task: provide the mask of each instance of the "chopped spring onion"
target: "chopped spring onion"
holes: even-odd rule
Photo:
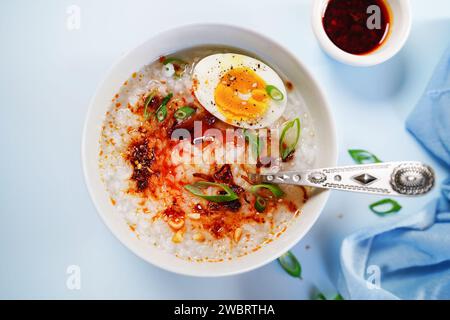
[[[266,91],[272,99],[276,101],[280,101],[284,99],[284,96],[282,92],[276,87],[272,85],[267,85],[266,87]]]
[[[164,64],[162,65],[166,65],[170,63],[183,64],[187,64],[186,62],[181,59],[174,57],[168,57],[170,58],[165,58],[162,63]]]
[[[327,300],[327,299],[324,294],[320,292],[321,293],[319,293],[315,296],[314,300]]]
[[[264,198],[260,196],[257,196],[256,198],[255,205],[255,209],[259,212],[261,213],[265,211],[267,204],[267,200]]]
[[[292,276],[298,278],[302,279],[301,274],[301,266],[299,262],[295,256],[289,251],[284,254],[278,258],[278,261],[285,271]]]
[[[160,122],[161,122],[166,118],[167,114],[167,107],[164,105],[159,107],[156,113],[157,120]]]
[[[150,112],[148,112],[148,107],[152,99],[154,98],[155,94],[154,92],[153,92],[149,94],[145,100],[144,105],[144,119],[147,120],[148,120],[150,116]]]
[[[172,77],[175,73],[176,72],[175,69],[174,65],[169,63],[169,64],[164,65],[163,70],[163,72],[164,76],[168,77]]]
[[[267,199],[258,194],[259,189],[268,189],[274,196],[278,198],[284,196],[284,192],[277,185],[271,184],[256,184],[258,185],[254,185],[250,188],[250,192],[256,195],[256,199],[254,207],[259,212],[264,212],[266,208],[267,204]]]
[[[156,117],[159,122],[161,122],[166,118],[167,114],[167,104],[172,97],[173,96],[172,92],[165,97],[164,98],[161,104],[157,110],[156,113]]]
[[[369,163],[378,163],[382,162],[380,159],[373,154],[365,150],[359,149],[350,149],[348,151],[353,160],[358,164]]]
[[[170,58],[166,58],[161,62],[167,67],[169,67],[169,74],[170,72],[172,76],[174,73],[176,77],[181,77],[184,72],[185,68],[183,67],[188,64],[187,63],[181,59],[174,57],[168,57]],[[170,65],[171,67],[168,66]]]
[[[326,296],[322,293],[320,292],[315,296],[314,300],[327,300]],[[344,300],[344,299],[341,294],[339,294],[339,293],[335,295],[332,300]]]
[[[251,147],[253,157],[259,158],[261,152],[262,144],[263,143],[261,139],[258,134],[251,131],[247,129],[246,128],[243,132],[244,137],[249,143]]]
[[[267,189],[272,192],[273,195],[278,198],[284,196],[284,192],[282,191],[280,187],[274,184],[256,184],[258,185],[254,185],[250,188],[250,192],[257,194],[259,189],[263,188],[266,189]]]
[[[285,160],[295,149],[299,140],[300,136],[301,127],[299,118],[295,118],[285,124],[281,134],[279,145],[282,160]]]
[[[380,216],[384,216],[390,214],[395,213],[401,210],[402,206],[396,201],[391,199],[383,199],[370,205],[369,207],[372,212]],[[385,210],[380,210],[376,209],[377,207],[382,206],[386,206],[386,205],[390,206]]]
[[[192,115],[195,111],[195,109],[188,106],[184,106],[180,108],[174,113],[174,117],[179,120],[183,120],[187,118]]]
[[[232,201],[238,199],[237,194],[228,186],[224,184],[210,182],[204,181],[199,181],[192,184],[186,185],[185,184],[184,188],[193,194],[206,200],[214,202],[227,202]],[[209,187],[216,187],[221,189],[226,193],[219,195],[207,195],[203,193],[202,189],[208,188]]]

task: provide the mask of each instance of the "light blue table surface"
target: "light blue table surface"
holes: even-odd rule
[[[314,285],[328,295],[334,295],[338,266],[338,253],[342,238],[355,230],[390,218],[376,216],[368,210],[368,205],[380,197],[333,192],[323,213],[308,235],[292,249],[303,265],[304,280],[292,279],[274,262],[249,273],[225,278],[203,279],[179,276],[149,265],[122,246],[99,219],[85,187],[80,160],[80,143],[83,124],[89,101],[99,83],[112,63],[123,53],[161,30],[183,24],[197,22],[223,22],[249,27],[270,36],[285,45],[305,63],[324,89],[335,117],[338,133],[340,164],[352,164],[346,149],[359,148],[370,150],[384,160],[422,160],[434,166],[440,182],[445,176],[444,169],[431,159],[404,128],[404,121],[423,91],[441,54],[450,43],[450,2],[446,0],[412,0],[413,26],[409,40],[401,52],[391,60],[379,66],[362,69],[343,65],[330,59],[320,50],[310,27],[310,1],[293,0],[161,1],[134,0],[130,1],[2,1],[0,13],[0,101],[0,298],[139,298],[158,299],[162,298],[289,299],[308,299]],[[422,199],[400,199],[403,208],[400,215],[416,211],[437,194],[436,190]],[[81,267],[81,290],[68,290],[66,269],[70,264]],[[67,7],[77,5],[81,10],[81,29],[72,31],[66,29]]]

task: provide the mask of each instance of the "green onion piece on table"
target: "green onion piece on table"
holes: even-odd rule
[[[369,207],[372,212],[380,216],[384,216],[390,214],[395,213],[401,210],[402,206],[396,201],[392,199],[383,199],[370,205]],[[388,204],[389,208],[385,210],[378,210],[377,207],[384,206],[385,206]]]
[[[299,278],[302,279],[301,274],[301,266],[299,262],[295,256],[289,251],[284,254],[278,258],[278,261],[285,271],[293,277]]]
[[[314,300],[328,300],[324,294],[320,292],[314,297]],[[332,300],[345,300],[339,293],[335,295]]]
[[[327,299],[323,293],[319,293],[315,296],[314,300],[327,300]]]
[[[378,163],[382,162],[378,157],[371,153],[365,150],[359,149],[350,149],[348,151],[353,160],[358,164],[371,163]]]

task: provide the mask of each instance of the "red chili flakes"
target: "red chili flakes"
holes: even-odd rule
[[[131,177],[136,183],[137,190],[141,192],[148,188],[149,181],[148,181],[152,173],[150,168],[155,159],[154,150],[148,146],[148,139],[144,139],[131,144],[127,153],[127,159],[133,167],[133,173]]]
[[[231,170],[231,166],[229,164],[225,164],[219,169],[215,172],[213,176],[216,182],[230,184],[234,184],[233,177]]]
[[[184,219],[185,215],[185,213],[175,205],[172,205],[165,209],[162,214],[169,219],[172,220],[176,221],[177,220]]]
[[[228,210],[234,212],[238,212],[241,207],[242,206],[240,200],[238,199],[235,200],[226,202],[217,203],[215,202],[209,202],[208,205],[208,210],[213,211]]]
[[[194,205],[193,210],[194,213],[205,213],[205,209],[203,207],[200,203],[198,203]]]
[[[221,238],[225,232],[226,231],[224,226],[226,225],[222,217],[217,217],[219,218],[214,219],[208,229],[213,236],[217,238]]]

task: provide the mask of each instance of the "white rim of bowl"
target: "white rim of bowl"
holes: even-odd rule
[[[331,150],[332,158],[330,158],[333,165],[337,165],[338,155],[337,134],[333,114],[330,108],[324,92],[310,72],[300,60],[287,48],[270,38],[254,30],[230,24],[220,23],[193,23],[191,24],[185,24],[166,29],[153,35],[128,51],[119,57],[106,72],[96,89],[89,103],[89,106],[85,118],[82,135],[81,148],[81,158],[84,180],[88,190],[90,198],[98,214],[103,222],[116,239],[124,246],[144,261],[163,270],[172,272],[180,275],[204,278],[211,278],[229,276],[240,274],[254,270],[263,266],[273,261],[296,245],[310,230],[320,216],[324,208],[328,201],[330,194],[330,190],[323,190],[324,198],[321,204],[318,206],[317,211],[312,221],[305,229],[278,251],[257,263],[248,267],[231,271],[218,272],[209,274],[200,274],[161,263],[158,261],[150,260],[133,246],[131,237],[123,235],[117,233],[113,224],[106,216],[96,196],[92,186],[91,178],[88,174],[86,147],[87,139],[88,123],[94,108],[94,102],[99,91],[103,87],[111,73],[120,63],[123,59],[129,55],[135,50],[154,38],[162,36],[166,33],[170,33],[187,28],[206,28],[210,27],[229,28],[250,34],[267,42],[277,49],[282,51],[298,64],[307,77],[310,78],[317,90],[323,103],[324,110],[328,116],[330,127],[329,129],[333,139],[331,146],[334,150]]]
[[[389,40],[390,34],[383,45],[384,51],[379,51],[378,49],[366,55],[357,55],[351,54],[337,47],[329,38],[324,29],[322,19],[326,4],[331,0],[313,0],[311,15],[311,23],[313,31],[320,45],[326,53],[336,60],[352,66],[360,66],[364,67],[373,66],[385,62],[397,54],[402,48],[408,39],[411,29],[412,19],[411,6],[409,0],[398,0],[403,17],[401,21],[397,21],[394,23],[400,23],[401,33],[398,41],[394,43]]]

